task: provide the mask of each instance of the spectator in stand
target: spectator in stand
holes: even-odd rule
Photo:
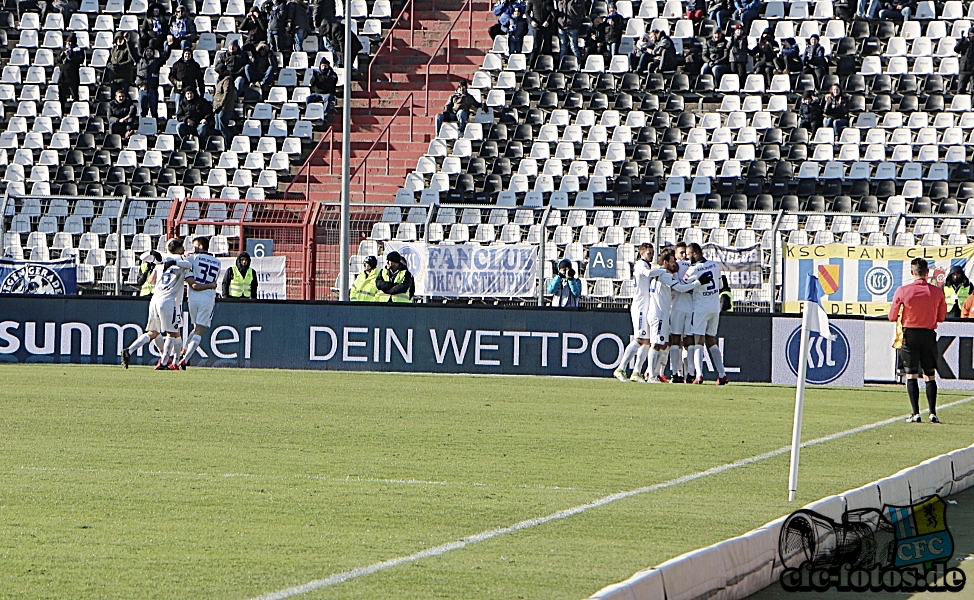
[[[762,4],[761,0],[734,0],[734,19],[740,21],[743,27],[745,37],[750,30],[752,22],[759,17],[762,10]]]
[[[110,82],[112,90],[123,88],[127,89],[133,80],[135,65],[135,61],[128,40],[129,33],[116,33],[113,47],[110,53],[109,66],[105,73],[105,80]]]
[[[768,28],[759,39],[757,45],[750,50],[755,62],[753,72],[762,75],[765,81],[765,87],[769,88],[775,69],[774,63],[778,54],[778,45],[774,38],[772,31]]]
[[[660,30],[654,30],[650,32],[650,37],[653,43],[653,50],[652,59],[649,65],[649,72],[661,73],[672,72],[676,70],[678,66],[678,60],[673,41],[666,33]]]
[[[958,318],[962,316],[963,307],[966,306],[967,300],[974,292],[974,286],[965,274],[963,266],[955,265],[950,270],[943,287],[947,305],[947,316],[953,318]]]
[[[188,49],[183,49],[181,58],[172,64],[170,71],[169,78],[173,86],[179,97],[176,103],[176,108],[178,110],[182,95],[186,90],[191,89],[200,91],[204,90],[204,72],[200,64],[194,59],[192,50]]]
[[[310,82],[311,93],[307,99],[307,103],[316,102],[323,102],[325,109],[325,119],[329,120],[336,104],[338,79],[338,75],[327,60],[323,58],[318,69],[314,69]]]
[[[649,33],[643,33],[635,42],[629,57],[630,66],[630,70],[642,74],[646,74],[653,57],[653,42]]]
[[[143,51],[143,55],[136,68],[135,84],[139,89],[140,116],[158,118],[158,89],[160,81],[160,70],[167,60],[166,56],[155,57],[155,51],[150,47],[146,47]]]
[[[242,298],[253,300],[258,298],[258,277],[255,271],[251,267],[251,256],[246,252],[241,252],[236,259],[235,264],[226,270],[222,285],[222,294],[224,298]]]
[[[304,0],[290,0],[287,5],[288,30],[290,35],[293,39],[293,47],[294,51],[303,51],[303,43],[312,30],[312,25],[310,8]]]
[[[192,46],[199,39],[194,19],[188,14],[183,6],[178,6],[172,19],[169,25],[166,43],[166,48],[172,48],[176,47],[186,50],[192,50]]]
[[[85,59],[85,51],[78,46],[76,33],[72,33],[67,36],[63,50],[57,60],[60,67],[60,78],[58,84],[59,99],[63,106],[70,97],[73,102],[79,100],[80,76],[80,69]]]
[[[516,5],[521,5],[523,13],[524,4],[515,0],[498,0],[492,9],[492,13],[499,20],[488,29],[489,36],[493,39],[500,35],[509,33],[509,22],[514,9]]]
[[[276,72],[276,68],[271,58],[269,46],[266,42],[260,42],[256,46],[248,64],[245,66],[243,75],[245,82],[243,86],[240,86],[238,78],[238,95],[241,100],[244,100],[245,93],[247,86],[258,81],[261,87],[261,96],[265,98],[273,82],[274,76]]]
[[[62,15],[63,21],[66,24],[70,23],[71,16],[80,9],[80,3],[76,0],[54,0],[54,2],[50,4],[50,13],[58,13]]]
[[[462,136],[466,125],[474,109],[478,108],[481,104],[468,93],[467,88],[467,83],[464,79],[458,83],[458,87],[448,100],[442,113],[438,114],[436,118],[436,134],[438,135],[442,125],[445,121],[458,122],[460,135]]]
[[[377,258],[374,256],[368,256],[363,263],[363,271],[358,274],[355,279],[350,291],[350,301],[372,302],[376,301],[378,292],[376,281],[379,274],[377,267]]]
[[[411,303],[415,292],[415,285],[413,277],[399,253],[394,251],[388,254],[386,268],[381,270],[376,279],[376,286],[378,290],[375,301],[384,302]]]
[[[176,114],[176,119],[180,122],[177,128],[178,134],[182,139],[195,134],[201,142],[206,142],[210,132],[210,124],[213,119],[213,108],[210,102],[196,92],[196,88],[188,88],[183,93],[183,98]]]
[[[313,5],[313,20],[315,29],[321,30],[322,26],[335,20],[336,18],[336,7],[335,0],[316,0]]]
[[[162,258],[159,252],[153,250],[146,252],[140,256],[141,263],[139,269],[139,273],[136,284],[137,291],[137,295],[145,298],[150,297],[153,293],[157,277],[155,268],[157,264],[162,264]]]
[[[781,40],[781,49],[775,60],[775,66],[776,72],[789,75],[800,71],[802,67],[799,52],[799,48],[795,39],[790,37]]]
[[[974,75],[974,26],[968,29],[965,39],[961,37],[954,46],[954,52],[960,55],[959,66],[959,73],[956,94],[967,94],[969,85]]]
[[[916,0],[898,0],[894,1],[888,0],[883,1],[879,0],[871,0],[869,11],[871,16],[869,17],[875,19],[877,15],[880,20],[893,20],[898,21],[902,19],[908,22],[916,9]]]
[[[812,74],[814,78],[816,89],[821,85],[824,78],[828,71],[828,62],[825,56],[824,48],[820,43],[820,39],[817,34],[813,34],[807,39],[807,44],[801,56],[802,68],[802,74]]]
[[[324,34],[334,49],[333,56],[335,60],[335,66],[340,67],[344,66],[344,52],[345,40],[344,23],[341,21],[334,21],[327,26],[327,30]],[[350,50],[354,68],[354,59],[362,49],[362,45],[357,36],[353,34],[350,39]]]
[[[556,26],[556,11],[553,0],[528,0],[527,5],[527,15],[529,28],[528,34],[533,36],[534,44],[529,63],[532,68],[536,63],[537,57],[543,54],[548,55],[552,53],[552,43],[551,38]]]
[[[248,13],[239,27],[239,31],[247,33],[244,39],[243,49],[248,52],[254,52],[258,44],[268,40],[267,23],[266,16],[258,9],[254,6]]]
[[[108,112],[108,118],[110,133],[122,135],[123,139],[128,139],[138,130],[139,124],[138,110],[136,104],[124,89],[117,89],[114,93],[113,100],[109,103]]]
[[[733,305],[732,292],[727,279],[725,275],[721,275],[719,292],[720,300],[720,313],[733,312]]]
[[[288,34],[288,12],[286,0],[269,0],[274,3],[269,7],[267,21],[268,42],[270,46],[271,52],[282,52],[290,51],[292,43]]]
[[[140,46],[144,51],[147,47],[159,51],[163,51],[165,40],[166,25],[163,15],[161,6],[158,4],[154,4],[149,7],[147,15],[143,21],[140,31]]]
[[[236,89],[236,96],[243,96],[244,90],[247,83],[245,75],[245,69],[251,63],[248,54],[242,51],[237,40],[235,39],[230,42],[228,49],[224,52],[218,55],[214,63],[214,70],[220,79],[229,78],[234,82]]]
[[[730,0],[712,0],[709,6],[709,19],[715,21],[719,30],[725,31],[727,24],[733,15],[734,11]]]
[[[564,259],[559,262],[559,271],[547,284],[547,293],[552,296],[551,307],[576,308],[579,306],[579,300],[581,296],[581,281],[575,277],[576,274],[572,266],[571,260]]]
[[[831,86],[829,94],[825,97],[824,101],[823,112],[825,116],[824,126],[832,126],[836,139],[840,136],[842,130],[850,125],[849,110],[849,97],[843,93],[841,86],[837,82]]]
[[[707,0],[690,0],[687,5],[686,18],[694,23],[697,23],[708,15],[707,6]]]
[[[615,3],[610,3],[607,10],[608,12],[601,25],[603,32],[604,46],[603,53],[609,62],[618,51],[622,36],[625,31],[626,25],[626,21],[617,11]]]
[[[557,9],[557,19],[560,50],[559,60],[567,55],[569,50],[581,63],[583,56],[579,43],[579,35],[581,27],[588,15],[589,10],[586,0],[558,0]]]
[[[728,42],[722,29],[718,28],[713,31],[711,38],[707,40],[703,47],[703,55],[704,65],[701,71],[702,74],[712,74],[716,85],[719,85],[722,76],[730,71]]]
[[[806,129],[809,133],[813,134],[823,123],[823,109],[821,101],[817,98],[812,90],[806,90],[798,103],[796,109],[799,119],[798,127]]]
[[[728,43],[728,52],[730,72],[738,74],[740,85],[743,87],[747,74],[747,67],[749,56],[748,42],[743,24],[737,24],[731,37]]]
[[[508,24],[508,42],[509,54],[521,53],[523,49],[523,42],[528,30],[528,26],[527,21],[520,6],[515,6]]]
[[[215,88],[213,99],[213,104],[215,127],[225,140],[226,147],[230,147],[234,134],[233,128],[230,123],[231,119],[235,116],[235,110],[237,98],[237,90],[234,84],[233,79],[229,76],[221,76]]]

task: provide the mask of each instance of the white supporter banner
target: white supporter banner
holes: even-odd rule
[[[537,247],[530,245],[502,245],[482,246],[478,244],[441,245],[431,246],[424,243],[390,242],[385,243],[387,251],[395,250],[401,254],[414,278],[417,296],[448,297],[532,297],[536,295],[537,259]]]
[[[267,299],[282,300],[287,299],[286,256],[256,257],[251,257],[251,265],[258,277],[258,299]],[[226,271],[236,262],[236,257],[220,257],[221,269],[218,279],[217,293],[222,294],[222,284]]]

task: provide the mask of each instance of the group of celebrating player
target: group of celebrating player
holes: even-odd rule
[[[712,364],[718,375],[717,385],[724,385],[728,382],[717,337],[720,309],[719,284],[721,278],[719,264],[705,258],[699,244],[679,242],[675,247],[664,247],[654,265],[654,247],[644,243],[638,249],[639,257],[633,268],[634,293],[631,308],[634,338],[624,351],[621,362],[613,375],[622,382],[669,383],[704,383],[704,348],[708,349]],[[634,359],[631,376],[626,377],[626,369]],[[671,379],[663,373],[670,362]]]
[[[161,356],[156,365],[155,370],[185,370],[190,359],[201,341],[201,336],[211,324],[215,304],[217,281],[221,266],[220,260],[208,252],[209,240],[203,236],[193,239],[194,252],[186,254],[183,241],[177,238],[167,241],[167,255],[155,267],[155,287],[150,301],[146,331],[129,346],[122,350],[121,359],[123,367],[128,368],[132,353],[151,341],[155,342]],[[181,329],[184,283],[188,290],[188,302],[189,312],[194,329],[189,341],[183,349]]]

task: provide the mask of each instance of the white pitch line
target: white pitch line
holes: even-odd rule
[[[489,530],[412,554],[356,568],[297,586],[259,596],[254,600],[281,600],[339,584],[357,578],[369,575],[408,563],[434,557],[500,536],[567,518],[624,499],[673,487],[789,453],[791,449],[790,445],[775,450],[660,483],[606,496],[589,503],[562,510],[546,516],[525,520],[506,527]],[[902,421],[907,415],[903,415],[811,440],[802,444],[803,448],[822,444],[852,435]],[[944,409],[967,403],[974,400],[974,396],[943,405],[938,408]]]

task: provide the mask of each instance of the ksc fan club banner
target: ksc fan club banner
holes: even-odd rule
[[[77,293],[77,279],[76,264],[73,258],[54,261],[26,261],[2,258],[0,262],[0,294],[31,294],[54,295],[72,295]]]
[[[536,283],[538,263],[536,247],[531,245],[500,245],[484,246],[477,244],[439,245],[432,246],[419,242],[396,242],[390,241],[385,244],[386,252],[395,250],[401,254],[415,279],[417,296],[446,297],[532,297],[536,295]]]
[[[722,275],[726,276],[732,289],[749,289],[760,288],[763,282],[762,259],[762,252],[760,244],[744,248],[727,248],[713,244],[705,244],[702,249],[706,258],[720,264]]]
[[[970,278],[974,262],[969,260],[974,254],[974,245],[957,246],[905,247],[849,246],[840,244],[818,245],[800,245],[782,244],[783,278],[782,311],[796,313],[802,311],[799,299],[804,297],[808,273],[813,273],[818,276],[825,294],[821,301],[828,313],[846,315],[887,315],[895,290],[903,284],[911,282],[910,263],[914,258],[925,258],[930,265],[930,282],[941,286],[951,267],[961,265]]]

